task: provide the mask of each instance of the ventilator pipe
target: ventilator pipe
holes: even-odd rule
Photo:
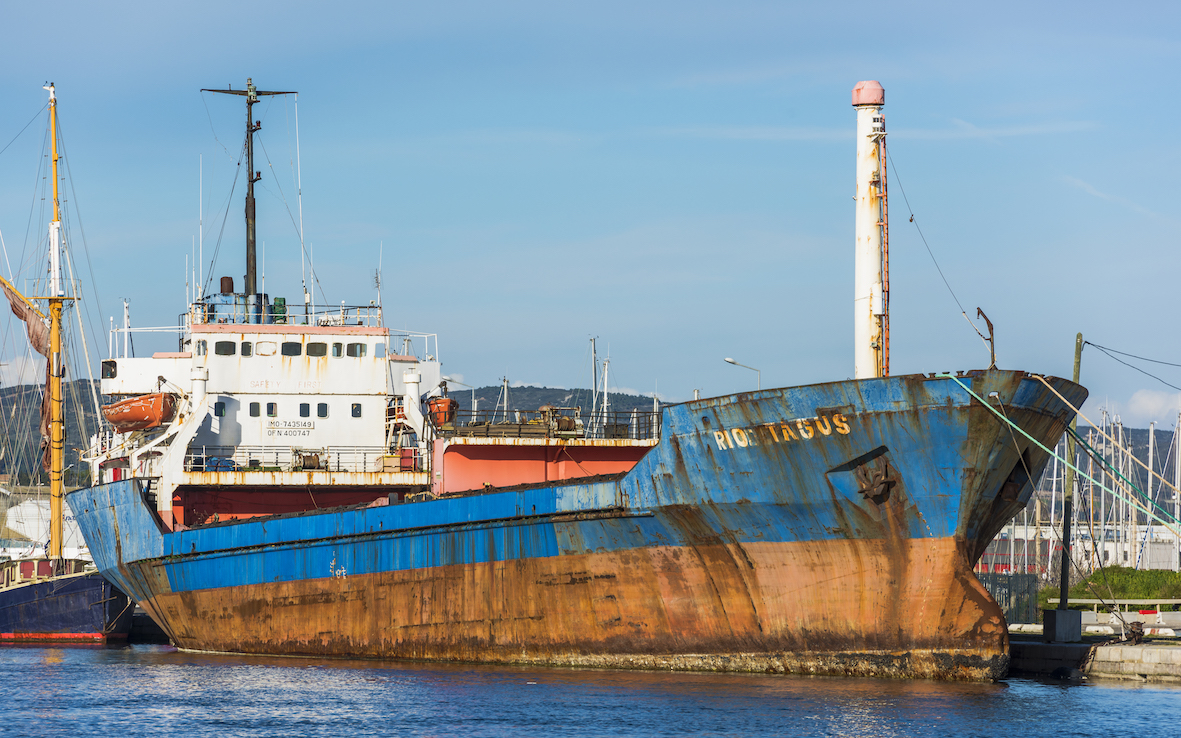
[[[194,407],[204,399],[207,393],[208,369],[205,367],[194,367],[191,371],[191,400]]]
[[[403,379],[406,389],[406,393],[404,397],[404,411],[408,422],[418,435],[421,443],[425,426],[425,419],[420,406],[421,401],[420,386],[422,379],[421,373],[412,370],[408,370],[403,373]]]

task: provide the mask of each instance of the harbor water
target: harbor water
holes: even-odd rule
[[[735,736],[1078,736],[1171,734],[1181,722],[1181,688],[1118,682],[1075,684],[1017,679],[994,684],[820,677],[523,668],[193,654],[158,644],[118,647],[0,646],[0,678],[7,687],[0,735],[39,736],[349,736],[645,736],[674,735]]]

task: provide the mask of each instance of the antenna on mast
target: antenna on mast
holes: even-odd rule
[[[247,296],[249,317],[249,322],[261,322],[260,299],[257,295],[256,220],[256,203],[254,193],[254,184],[261,179],[261,172],[254,169],[253,150],[253,136],[261,127],[261,122],[253,120],[252,106],[259,101],[260,96],[297,94],[293,91],[260,91],[252,82],[252,78],[248,78],[245,90],[202,88],[202,92],[237,95],[246,97],[246,131],[245,146],[247,169],[247,190],[245,208],[246,230],[246,268],[244,292]]]

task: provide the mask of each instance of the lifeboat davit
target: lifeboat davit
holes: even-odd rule
[[[166,393],[155,393],[134,397],[101,407],[103,416],[119,433],[152,429],[170,421],[175,417],[176,401],[173,395]]]

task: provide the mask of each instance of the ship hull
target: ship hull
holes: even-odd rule
[[[775,390],[667,407],[662,442],[630,472],[612,477],[460,495],[432,501],[274,517],[169,532],[146,504],[136,479],[77,490],[67,497],[101,570],[130,592],[182,649],[619,667],[996,679],[1007,669],[1007,629],[1001,612],[970,571],[1003,522],[1024,505],[1048,457],[1033,444],[1016,442],[1010,428],[947,379],[912,377]],[[1064,406],[1030,378],[1017,372],[985,372],[966,379],[981,398],[994,391],[1010,418],[1042,441],[1058,438],[1069,419]],[[1052,380],[1074,402],[1086,391],[1064,380]]]
[[[129,635],[133,610],[128,597],[110,584],[97,571],[83,574],[64,575],[16,585],[0,591],[0,642],[42,642],[87,643],[125,642]]]

